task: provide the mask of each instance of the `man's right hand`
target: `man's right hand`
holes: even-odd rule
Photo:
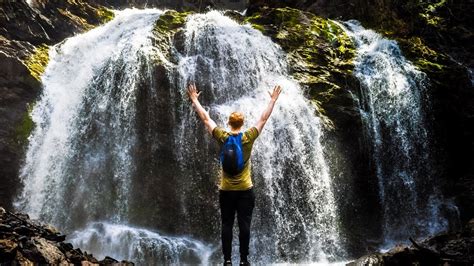
[[[192,83],[188,85],[187,92],[189,97],[192,102],[192,104],[196,111],[199,117],[205,125],[206,128],[209,133],[212,134],[212,132],[217,125],[216,124],[210,117],[207,111],[203,108],[198,99],[198,98],[202,91],[198,92],[196,87],[194,83]]]

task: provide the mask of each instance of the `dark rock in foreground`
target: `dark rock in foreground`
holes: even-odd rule
[[[383,265],[443,265],[447,266],[452,265],[474,265],[474,219],[471,219],[462,231],[454,233],[445,233],[426,239],[419,243],[410,238],[412,245],[399,245],[384,253],[376,253],[364,256],[351,263],[347,264],[348,266]]]
[[[88,265],[121,265],[125,266],[134,265],[133,263],[125,261],[120,262],[112,258],[107,257],[100,261],[96,259],[93,255],[82,251],[78,248],[74,248],[71,243],[62,242],[67,238],[50,225],[41,224],[35,221],[30,220],[28,215],[19,213],[11,213],[0,207],[0,265],[33,265],[42,264],[57,265],[61,264]]]

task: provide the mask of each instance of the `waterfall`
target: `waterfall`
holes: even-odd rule
[[[443,202],[437,187],[437,181],[433,168],[433,159],[430,153],[432,149],[430,141],[426,112],[429,107],[426,89],[427,78],[425,74],[419,71],[416,67],[403,57],[396,41],[386,39],[373,31],[364,29],[357,21],[349,21],[344,23],[347,32],[353,39],[357,47],[357,53],[354,73],[361,83],[360,101],[360,112],[366,127],[366,134],[372,145],[373,160],[378,181],[379,190],[382,209],[384,238],[387,244],[393,241],[405,241],[411,236],[425,236],[447,228],[447,221],[443,219],[440,212]]]
[[[253,177],[257,198],[252,230],[251,259],[260,263],[288,262],[292,263],[333,262],[344,256],[338,225],[339,221],[328,164],[324,157],[323,126],[310,101],[304,98],[302,88],[290,77],[285,53],[270,39],[248,25],[241,25],[217,11],[190,15],[183,31],[178,33],[165,66],[161,63],[165,57],[162,45],[155,43],[153,25],[163,12],[158,9],[117,11],[114,19],[107,24],[69,39],[51,49],[50,62],[42,78],[44,90],[31,115],[36,126],[31,136],[21,176],[24,187],[15,207],[70,234],[69,240],[77,246],[100,256],[110,255],[148,265],[220,262],[220,225],[216,184],[219,172],[218,147],[204,129],[191,107],[185,92],[186,83],[193,80],[203,92],[201,97],[204,105],[208,106],[212,117],[223,127],[230,112],[236,110],[245,113],[247,128],[256,122],[269,100],[267,91],[279,83],[284,89],[273,115],[255,144],[253,158]],[[234,255],[238,256],[236,239]]]
[[[129,226],[130,216],[129,200],[134,198],[132,179],[136,172],[136,158],[139,135],[136,126],[139,91],[154,86],[151,71],[151,55],[157,52],[152,45],[151,32],[155,21],[163,12],[159,10],[124,10],[117,13],[115,19],[106,25],[69,39],[53,48],[50,55],[51,60],[42,78],[44,90],[31,115],[36,127],[29,139],[29,146],[21,176],[24,186],[23,192],[16,203],[16,207],[43,221],[51,223],[66,231],[76,231],[69,240],[90,252],[100,255],[115,255],[119,258],[143,262],[146,258],[163,263],[186,263],[207,262],[210,247],[190,238],[162,236],[156,232]]]
[[[161,11],[152,12],[127,11],[118,14],[118,18],[104,26],[67,40],[64,44],[54,47],[51,54],[51,60],[42,78],[44,89],[41,98],[33,109],[32,118],[36,127],[30,138],[25,165],[22,170],[21,174],[25,187],[17,205],[33,216],[67,227],[77,218],[90,221],[92,217],[117,221],[126,219],[128,204],[129,175],[133,174],[133,149],[137,137],[134,127],[136,90],[141,82],[147,82],[150,78],[144,70],[148,63],[146,54],[151,47],[151,42],[148,37],[151,27]],[[63,209],[73,209],[78,217],[69,216]]]
[[[195,114],[186,98],[185,87],[188,82],[195,82],[202,92],[200,101],[209,108],[210,116],[221,126],[225,127],[229,114],[233,111],[239,111],[245,114],[245,129],[253,126],[270,100],[267,91],[279,83],[284,89],[270,119],[255,144],[252,159],[253,179],[256,192],[256,206],[252,228],[253,233],[251,243],[255,260],[263,263],[280,262],[309,262],[334,260],[343,255],[338,233],[338,217],[327,163],[324,157],[324,148],[320,141],[322,137],[322,124],[309,100],[305,99],[302,88],[290,77],[285,53],[270,39],[248,25],[241,25],[215,10],[204,14],[190,15],[184,30],[184,44],[178,60],[173,80],[183,102],[179,109],[180,117],[175,130],[177,145],[177,155],[184,169],[192,169],[188,175],[198,177],[190,182],[199,182],[201,175],[215,180],[219,174],[217,156],[218,152]],[[190,186],[189,193],[200,189],[196,186]],[[236,247],[233,253],[238,254]],[[205,173],[211,171],[211,175]]]

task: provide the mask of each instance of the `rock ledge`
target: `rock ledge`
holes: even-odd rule
[[[418,242],[410,238],[412,245],[398,245],[384,253],[375,253],[364,256],[346,265],[348,266],[360,266],[371,265],[375,266],[382,265],[441,265],[445,266],[456,265],[463,265],[470,266],[474,265],[474,219],[473,217],[463,229],[457,232],[445,233],[434,236]]]
[[[34,265],[38,264],[69,265],[106,265],[129,266],[135,265],[131,262],[125,261],[120,262],[110,257],[106,257],[100,261],[91,254],[82,251],[78,248],[74,248],[72,244],[64,242],[66,236],[60,233],[57,229],[50,225],[40,223],[29,219],[28,214],[15,213],[9,212],[0,206],[0,265]]]

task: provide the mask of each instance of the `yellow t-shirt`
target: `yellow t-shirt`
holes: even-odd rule
[[[245,131],[242,135],[242,147],[243,151],[244,167],[241,173],[234,176],[228,175],[223,171],[221,169],[220,190],[248,190],[253,186],[251,178],[251,165],[250,158],[253,145],[254,141],[258,137],[259,133],[257,128],[253,127]],[[212,133],[213,137],[220,143],[221,148],[227,138],[231,133],[227,132],[224,128],[220,127],[215,127]]]

